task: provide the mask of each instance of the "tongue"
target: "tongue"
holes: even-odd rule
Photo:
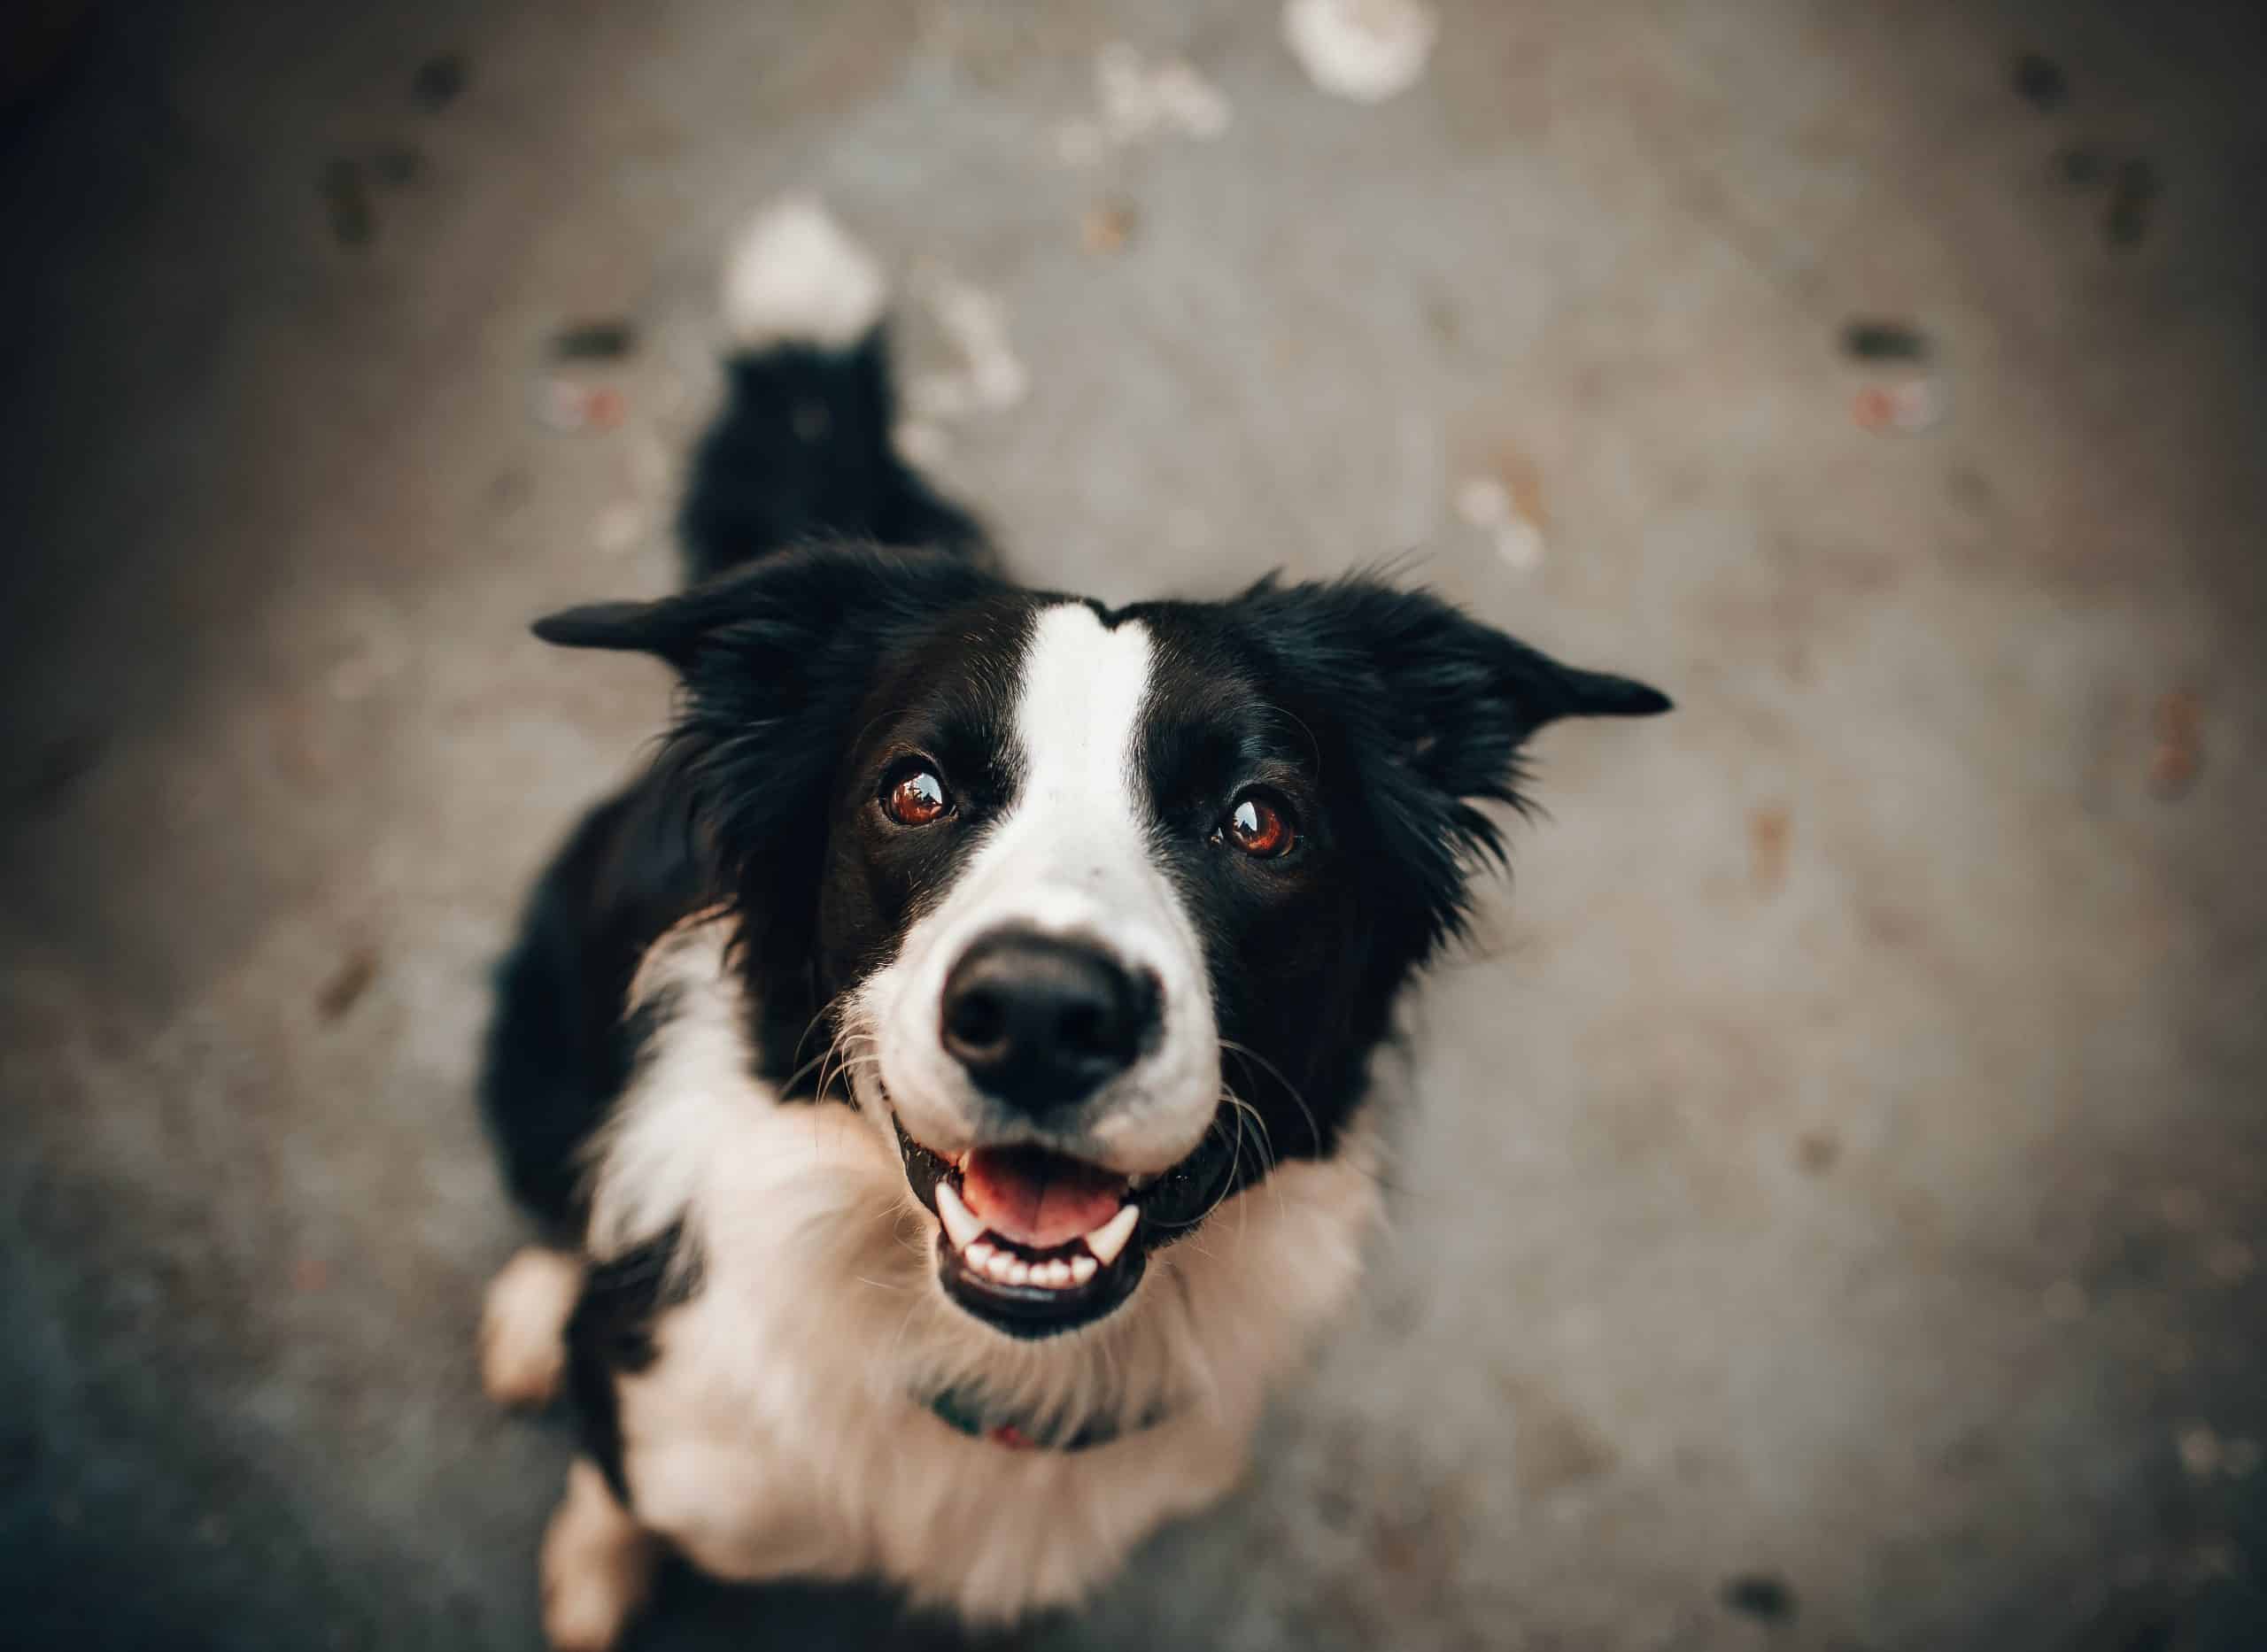
[[[1062,1155],[1031,1148],[995,1149],[975,1148],[964,1165],[961,1193],[967,1207],[988,1230],[1031,1248],[1042,1249],[1061,1245],[1109,1222],[1121,1206],[1126,1179]]]

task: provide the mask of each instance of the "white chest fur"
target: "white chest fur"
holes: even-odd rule
[[[1369,1142],[1356,1131],[1331,1161],[1289,1164],[1219,1210],[1195,1237],[1157,1253],[1135,1297],[1100,1326],[1046,1341],[1019,1342],[981,1324],[949,1302],[933,1279],[934,1222],[908,1190],[886,1121],[835,1104],[783,1104],[751,1074],[738,981],[723,967],[720,925],[680,929],[654,950],[637,991],[663,1006],[666,1020],[600,1147],[590,1248],[602,1260],[681,1222],[701,1270],[699,1292],[656,1326],[656,1361],[619,1385],[624,1471],[638,1522],[667,1536],[703,1569],[731,1579],[877,1574],[976,1622],[1002,1621],[1086,1594],[1161,1520],[1205,1506],[1234,1483],[1268,1386],[1353,1284],[1377,1200]],[[978,1390],[1015,1412],[1064,1426],[1166,1419],[1083,1451],[1017,1450],[962,1434],[929,1411],[922,1395]]]

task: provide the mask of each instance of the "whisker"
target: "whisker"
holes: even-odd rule
[[[1299,1108],[1308,1126],[1313,1146],[1319,1152],[1322,1144],[1322,1135],[1318,1120],[1300,1091],[1276,1065],[1248,1046],[1234,1040],[1224,1038],[1219,1040],[1219,1048],[1249,1064],[1256,1064],[1272,1076]]]

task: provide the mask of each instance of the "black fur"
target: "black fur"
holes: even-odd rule
[[[497,1010],[489,1032],[482,1092],[484,1112],[514,1196],[563,1239],[579,1239],[579,1150],[629,1078],[646,1030],[625,1020],[626,993],[640,958],[664,930],[708,900],[709,877],[665,791],[649,776],[593,810],[579,825],[537,885],[524,912],[519,940],[496,972]]]
[[[854,351],[838,351],[793,344],[736,358],[728,363],[729,393],[725,407],[700,443],[679,524],[688,579],[695,583],[785,546],[828,538],[868,540],[890,545],[933,547],[973,559],[986,555],[983,533],[972,516],[937,494],[898,459],[891,441],[894,402],[885,329],[878,327]]]
[[[1015,696],[1035,612],[1069,598],[1020,591],[992,574],[974,520],[932,493],[890,451],[888,371],[879,330],[848,353],[787,347],[732,363],[731,400],[700,450],[682,519],[692,589],[659,601],[579,607],[539,621],[537,634],[560,645],[652,652],[673,664],[684,683],[676,722],[650,771],[584,821],[537,888],[519,943],[503,966],[483,1094],[514,1192],[571,1241],[583,1146],[632,1074],[642,1039],[664,1030],[625,1023],[624,998],[639,956],[675,921],[722,901],[733,912],[761,1076],[798,1095],[817,1094],[833,999],[887,957],[1017,791]],[[1466,926],[1471,873],[1503,853],[1488,803],[1521,807],[1520,752],[1533,732],[1561,716],[1651,714],[1669,702],[1642,683],[1563,667],[1430,596],[1357,578],[1322,585],[1264,582],[1224,604],[1159,603],[1096,613],[1108,625],[1140,621],[1155,642],[1140,768],[1155,851],[1202,931],[1230,1082],[1266,1123],[1265,1146],[1237,1137],[1235,1177],[1256,1180],[1271,1158],[1326,1154],[1362,1090],[1397,993],[1419,965]],[[569,1333],[572,1379],[594,1454],[623,1494],[611,1374],[646,1363],[672,1237],[593,1271]],[[911,753],[942,769],[958,796],[952,830],[908,834],[877,826],[876,788]],[[1297,821],[1296,850],[1264,863],[1221,848],[1216,829],[1241,791],[1267,787]]]
[[[860,772],[859,753],[917,735],[971,753],[1000,736],[1033,598],[955,556],[839,545],[787,552],[661,603],[576,609],[540,622],[538,633],[560,643],[654,652],[674,662],[685,679],[678,718],[649,781],[701,838],[714,888],[732,897],[768,1077],[784,1081],[799,1073],[801,1053],[826,1047],[813,1023],[860,947],[887,937],[821,937],[819,892],[832,848],[839,851],[838,777]]]
[[[631,1501],[623,1466],[623,1445],[615,1385],[618,1376],[645,1371],[657,1355],[652,1332],[656,1319],[670,1307],[688,1300],[699,1290],[700,1264],[697,1254],[679,1255],[687,1242],[680,1226],[674,1225],[644,1245],[591,1268],[566,1331],[568,1391],[576,1410],[584,1447],[604,1474],[616,1498],[627,1508]]]
[[[1667,708],[1666,698],[1627,679],[1566,668],[1432,597],[1365,579],[1288,587],[1268,579],[1226,604],[1143,604],[1118,617],[1141,620],[1157,642],[1143,764],[1158,820],[1156,840],[1203,936],[1228,1080],[1263,1119],[1274,1157],[1327,1154],[1362,1091],[1399,988],[1428,957],[1466,926],[1473,870],[1502,856],[1501,835],[1479,802],[1521,807],[1518,751],[1535,730],[1564,715],[1644,714]],[[1242,787],[1263,783],[1291,809],[1301,840],[1284,861],[1256,864],[1206,841],[1206,830]],[[1247,1150],[1237,1169],[1245,1182],[1265,1168]]]

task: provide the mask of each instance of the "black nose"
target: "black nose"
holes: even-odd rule
[[[1012,930],[984,937],[972,945],[949,972],[942,994],[942,1043],[983,1091],[1016,1108],[1035,1114],[1081,1100],[1133,1063],[1159,1023],[1157,992],[1154,980],[1130,973],[1106,953],[1091,945]]]

